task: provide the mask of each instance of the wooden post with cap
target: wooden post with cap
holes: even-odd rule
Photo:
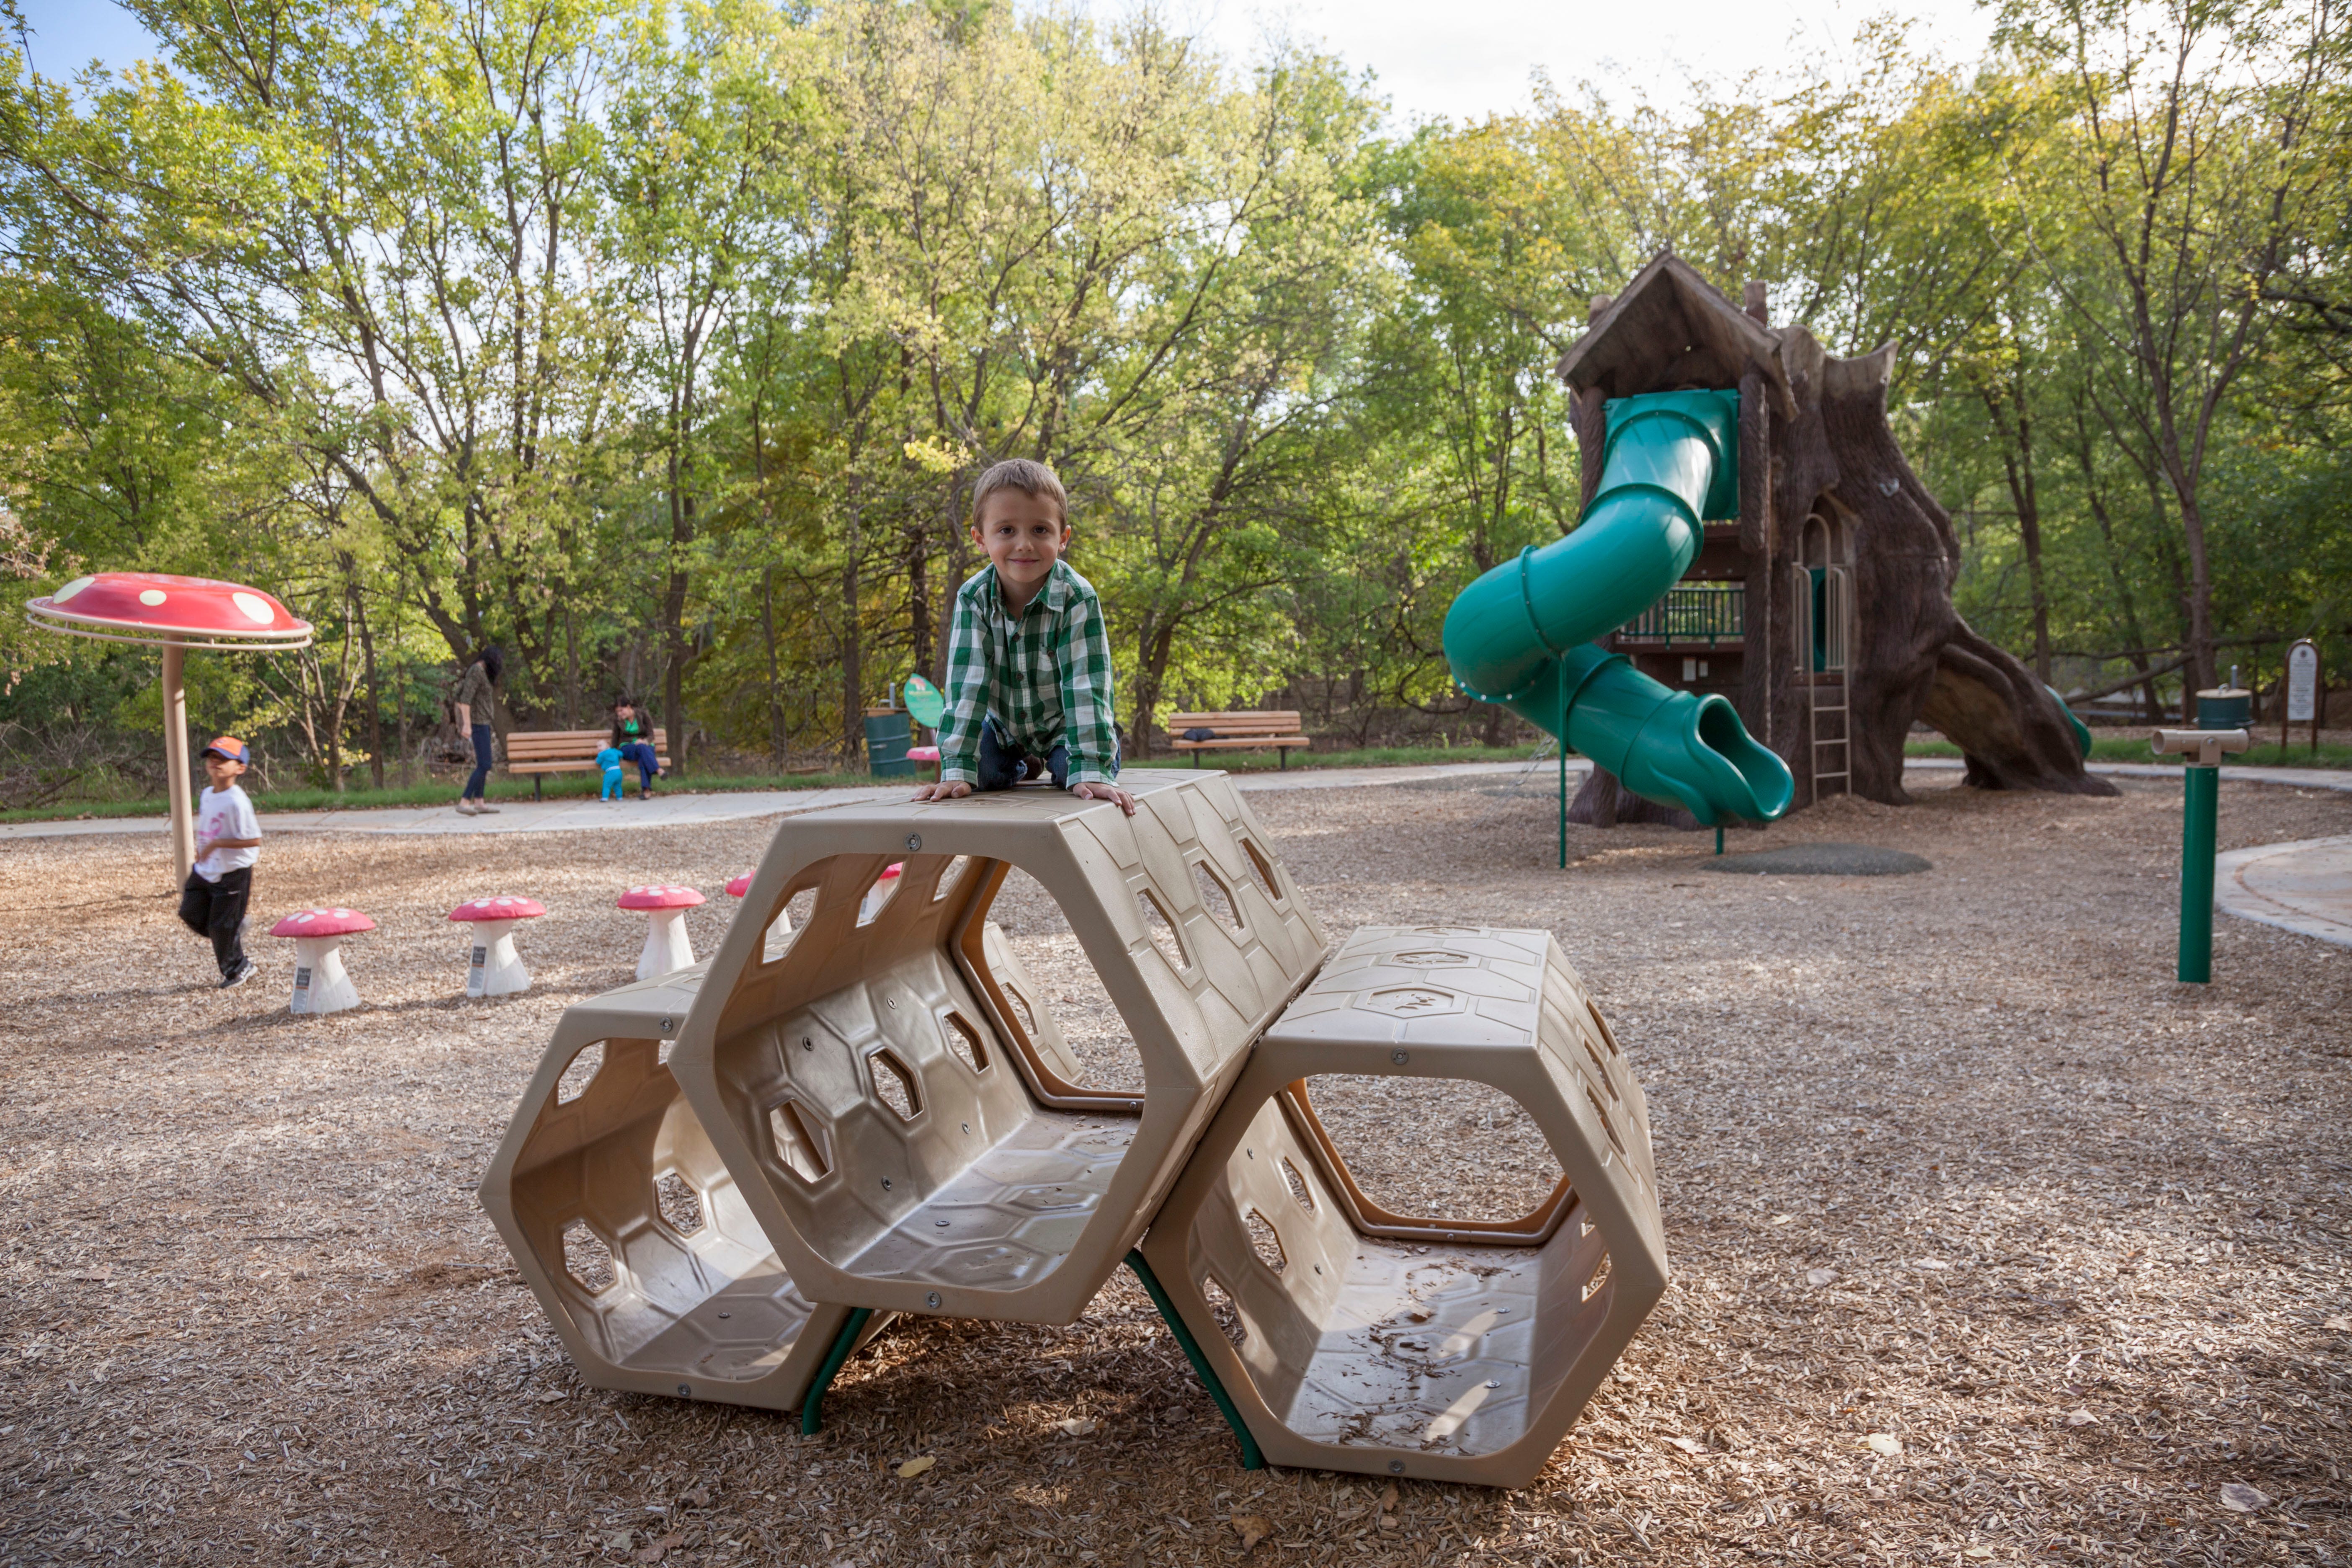
[[[174,889],[184,886],[192,871],[194,858],[192,775],[184,668],[184,647],[176,641],[165,641],[162,647],[162,693],[165,735],[165,759],[175,871]]]

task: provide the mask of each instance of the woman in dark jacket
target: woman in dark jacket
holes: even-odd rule
[[[625,697],[615,700],[610,744],[620,752],[623,764],[634,762],[641,773],[640,798],[649,798],[651,781],[661,773],[653,739],[653,728],[630,698]]]
[[[497,647],[486,647],[465,671],[453,699],[454,717],[460,731],[470,737],[476,764],[456,806],[460,815],[496,814],[499,808],[489,806],[484,798],[487,782],[494,762],[496,689],[503,673],[502,656]]]

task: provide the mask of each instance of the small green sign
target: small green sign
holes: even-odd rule
[[[927,728],[935,729],[941,723],[946,709],[945,699],[938,688],[921,675],[908,677],[902,687],[902,700],[908,711],[916,721]]]

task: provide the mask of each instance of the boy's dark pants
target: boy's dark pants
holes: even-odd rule
[[[252,868],[247,867],[225,871],[217,882],[208,882],[192,870],[187,878],[178,912],[180,920],[197,934],[210,939],[224,979],[244,962],[241,935],[249,900]]]
[[[1004,737],[996,716],[990,714],[983,722],[976,763],[977,779],[973,787],[979,792],[1008,789],[1026,777],[1028,760]],[[1066,788],[1068,769],[1067,745],[1058,745],[1042,761],[1055,788]],[[1115,777],[1120,763],[1119,745],[1116,738],[1110,771]]]

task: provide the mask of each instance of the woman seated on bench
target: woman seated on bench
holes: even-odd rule
[[[635,763],[640,773],[640,799],[649,798],[651,781],[661,773],[653,739],[653,729],[638,710],[633,698],[622,697],[613,704],[614,722],[611,732],[611,745],[619,751],[622,763]]]

